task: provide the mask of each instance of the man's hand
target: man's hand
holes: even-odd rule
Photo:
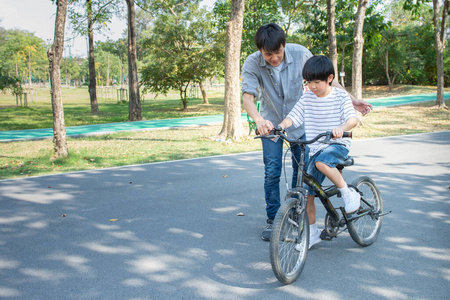
[[[259,122],[257,122],[257,129],[260,135],[268,135],[270,132],[274,127],[271,121],[267,120],[263,120]]]
[[[355,109],[361,113],[362,113],[363,116],[367,114],[373,109],[372,105],[365,101],[358,99],[357,100],[354,96],[347,92],[349,95],[352,101],[352,103]],[[346,91],[344,87],[343,87],[335,80],[333,80],[332,85],[332,86],[343,89],[345,91]]]
[[[367,114],[373,109],[372,105],[367,102],[363,100],[357,99],[352,99],[352,102],[355,109],[360,112],[363,116]]]

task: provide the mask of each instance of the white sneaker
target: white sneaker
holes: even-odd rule
[[[317,233],[310,233],[309,247],[307,248],[310,249],[313,245],[317,244],[322,241],[320,237],[321,233],[321,232],[318,228],[316,232]]]
[[[347,214],[352,213],[353,213],[359,209],[360,205],[360,198],[361,198],[360,194],[353,189],[351,188],[349,193],[346,193],[342,195],[342,196],[344,203],[345,210]]]

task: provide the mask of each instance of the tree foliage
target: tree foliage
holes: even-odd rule
[[[6,90],[11,90],[12,95],[18,95],[22,94],[23,90],[22,85],[21,87],[20,80],[16,77],[12,77],[5,75],[0,75],[0,91],[2,92],[6,92]]]
[[[171,88],[179,91],[183,109],[187,109],[187,89],[191,83],[199,82],[216,75],[220,69],[220,65],[214,58],[218,51],[214,31],[211,13],[204,8],[200,8],[196,0],[189,2],[175,2],[170,6],[162,6],[157,7],[160,13],[154,21],[149,31],[141,42],[141,47],[145,49],[146,63],[141,70],[141,83],[144,87],[144,91],[159,94],[166,94]]]
[[[44,41],[36,36],[32,33],[21,30],[13,29],[11,30],[2,30],[2,34],[0,34],[0,71],[2,75],[19,78],[18,79],[23,83],[30,80],[30,79],[35,81],[47,79],[48,70],[48,66],[46,58],[46,45]],[[30,72],[32,76],[30,77]]]
[[[277,1],[267,0],[269,1],[247,0],[244,4],[244,15],[241,51],[241,66],[248,55],[258,50],[254,43],[254,36],[259,27],[265,24],[272,23],[282,23],[282,15]],[[225,36],[226,24],[230,19],[230,14],[231,0],[217,0],[214,5],[213,11],[215,16],[217,29],[222,36]]]

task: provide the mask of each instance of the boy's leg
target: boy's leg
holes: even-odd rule
[[[313,195],[308,195],[307,200],[307,208],[306,208],[310,225],[315,224],[316,222],[316,207],[314,202],[315,196]]]
[[[317,226],[316,221],[316,208],[314,200],[315,200],[315,192],[309,187],[305,185],[304,187],[308,190],[307,204],[306,208],[309,220],[310,227],[310,231],[309,248],[321,241],[320,237],[321,233]],[[314,178],[320,182],[322,182],[325,176],[317,170],[314,165],[315,160],[319,154],[317,154],[310,158],[309,159],[309,164],[307,169],[307,173],[314,177]],[[316,177],[323,177],[322,179]]]
[[[351,213],[357,210],[360,206],[360,195],[355,191],[349,189],[342,175],[336,167],[337,164],[343,163],[348,156],[348,150],[344,146],[338,145],[330,145],[322,151],[322,152],[317,158],[315,162],[316,168],[322,173],[334,184],[340,189],[345,206],[346,213]]]
[[[316,168],[322,173],[334,184],[339,188],[343,188],[346,184],[345,180],[343,179],[342,175],[336,167],[332,168],[323,162],[317,161],[315,164]]]

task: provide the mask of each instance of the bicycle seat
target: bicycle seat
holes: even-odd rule
[[[350,166],[354,164],[354,160],[353,157],[350,156],[344,161],[345,162],[336,166],[339,170],[340,169],[344,167]]]

